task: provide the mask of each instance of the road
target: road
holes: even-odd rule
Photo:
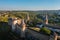
[[[58,26],[47,24],[42,24],[45,26],[50,27],[56,29],[60,29],[60,26]]]
[[[33,35],[31,36],[39,40],[49,40],[49,37],[51,37],[43,34],[41,34],[33,30],[27,29],[29,35]]]

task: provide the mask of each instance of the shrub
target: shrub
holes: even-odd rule
[[[42,31],[45,35],[46,34],[50,35],[51,33],[51,31],[45,27],[44,27],[42,28],[41,29],[41,33]]]

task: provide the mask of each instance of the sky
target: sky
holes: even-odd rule
[[[60,0],[0,0],[0,10],[56,10],[60,9]]]

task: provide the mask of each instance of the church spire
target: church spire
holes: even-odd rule
[[[45,23],[48,24],[48,16],[46,12],[46,19]]]
[[[22,25],[26,24],[25,23],[23,18],[22,21]]]
[[[27,21],[30,20],[29,15],[28,13],[27,16]]]

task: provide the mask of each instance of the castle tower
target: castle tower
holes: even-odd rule
[[[48,24],[48,15],[46,14],[45,24]]]
[[[24,21],[24,18],[22,21],[22,30],[25,31],[26,25]]]
[[[13,29],[12,28],[12,18],[9,17],[8,20],[9,30]]]
[[[12,31],[15,31],[16,29],[17,19],[14,19],[12,22]]]
[[[24,19],[22,19],[22,24],[21,35],[22,38],[25,38],[25,35],[26,25],[24,21]]]

